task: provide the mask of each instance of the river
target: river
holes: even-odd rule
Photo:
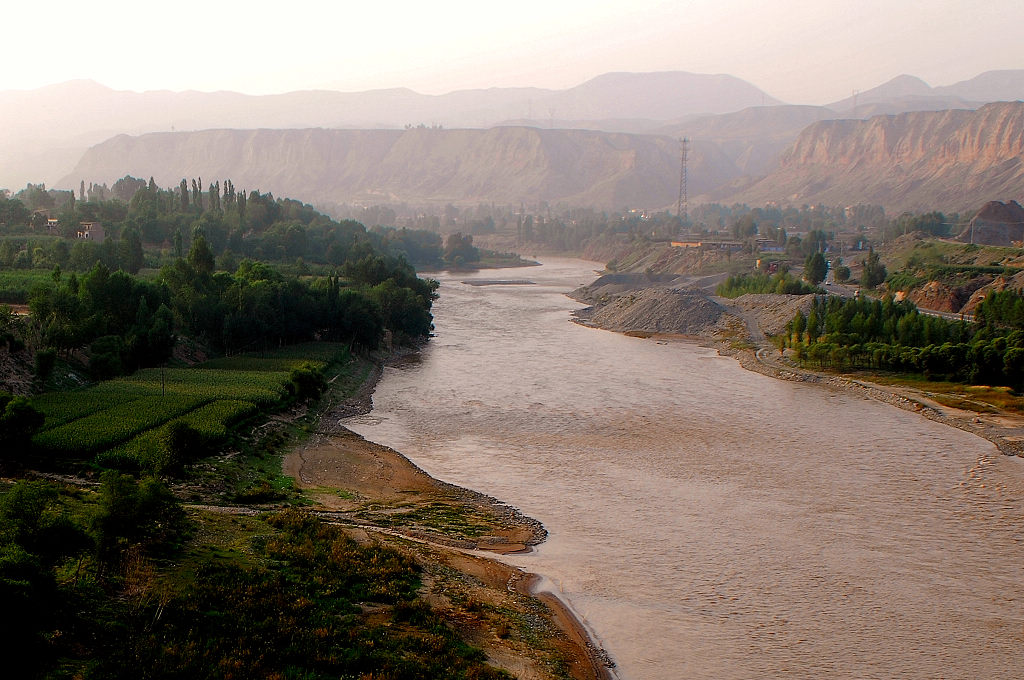
[[[595,278],[593,262],[547,259],[542,267],[443,275],[435,310],[436,335],[419,357],[386,371],[374,395],[374,411],[344,423],[368,439],[396,448],[435,477],[497,497],[543,522],[551,536],[533,553],[508,559],[544,578],[545,585],[568,603],[616,662],[622,680],[698,678],[1024,678],[1024,460],[1005,457],[980,438],[872,400],[823,387],[780,381],[744,370],[734,361],[693,343],[644,340],[579,326],[567,320],[575,304],[564,293]],[[470,286],[465,279],[526,279],[536,285]]]

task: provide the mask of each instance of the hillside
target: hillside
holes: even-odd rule
[[[782,151],[792,143],[806,126],[817,121],[834,119],[840,116],[826,107],[786,105],[750,107],[733,113],[701,117],[663,127],[657,133],[715,144],[736,167],[739,174],[753,176],[765,175],[774,168]]]
[[[785,200],[794,203],[821,203],[836,205],[853,202],[884,205],[888,211],[915,210],[959,211],[977,208],[992,199],[1019,199],[1024,191],[1024,102],[987,104],[976,111],[953,110],[874,117],[866,121],[848,120],[824,121],[808,126],[782,155],[777,169],[760,181],[729,198],[754,203]]]
[[[473,204],[484,202],[507,204],[538,200],[619,209],[625,207],[660,208],[674,205],[678,195],[679,143],[673,138],[571,130],[546,130],[522,127],[499,127],[486,130],[444,130],[420,128],[405,130],[215,130],[186,133],[157,133],[133,137],[122,135],[90,149],[61,185],[78,186],[79,182],[110,182],[127,174],[146,178],[153,175],[160,186],[175,186],[182,177],[202,177],[207,182],[230,177],[236,186],[267,191],[315,203],[350,203]],[[710,144],[692,149],[693,192],[707,191],[737,174],[735,168]]]
[[[405,88],[349,92],[319,90],[257,96],[228,92],[117,91],[91,81],[73,81],[29,91],[0,91],[0,155],[5,161],[0,170],[0,187],[17,188],[29,181],[51,183],[67,173],[86,148],[116,135],[228,128],[243,129],[264,128],[297,129],[314,127],[374,129],[401,129],[407,125],[441,125],[448,128],[487,128],[513,119],[541,127],[553,127],[553,121],[593,120],[598,128],[628,131],[610,121],[631,120],[628,130],[657,127],[658,123],[691,115],[726,113],[757,105],[778,103],[758,88],[733,76],[700,74],[674,71],[654,73],[609,73],[563,91],[537,88],[493,88],[456,91],[441,95],[424,95]]]

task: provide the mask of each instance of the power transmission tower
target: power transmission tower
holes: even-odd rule
[[[677,216],[683,225],[688,221],[688,214],[687,175],[688,151],[689,139],[685,137],[681,139],[681,161],[680,170],[679,191],[677,207]]]

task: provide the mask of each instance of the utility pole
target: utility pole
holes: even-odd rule
[[[688,220],[687,172],[689,139],[685,137],[681,139],[681,158],[679,188],[677,207],[677,216],[683,226]]]

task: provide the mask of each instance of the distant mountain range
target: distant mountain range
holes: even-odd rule
[[[566,127],[586,127],[570,123],[577,120],[610,121],[604,128],[613,131],[633,131],[613,124],[615,120],[640,120],[639,128],[652,129],[664,121],[692,115],[725,113],[778,101],[748,83],[732,76],[668,72],[631,74],[611,72],[564,91],[529,88],[497,88],[459,91],[437,96],[419,94],[405,88],[361,92],[303,91],[277,95],[252,96],[229,92],[119,92],[90,81],[74,81],[35,90],[0,92],[0,187],[19,188],[27,182],[52,181],[67,174],[87,147],[119,134],[216,129],[301,128],[401,129],[408,125],[442,126],[446,128],[487,128],[516,119],[537,127],[554,127],[554,121],[567,122]]]
[[[134,137],[123,135],[91,148],[62,185],[77,186],[79,177],[152,176],[160,186],[173,186],[183,177],[202,177],[205,184],[229,177],[238,188],[267,190],[322,205],[335,203],[431,205],[493,203],[512,205],[542,201],[617,210],[639,206],[667,206],[677,200],[680,146],[677,138],[581,130],[549,130],[527,127],[495,127],[487,129],[331,130],[215,130],[186,133],[155,133]],[[711,191],[736,173],[714,145],[698,144],[691,153],[695,191]]]
[[[825,107],[782,104],[754,86],[731,76],[677,72],[606,74],[570,89],[496,88],[429,96],[402,89],[350,93],[313,91],[254,97],[230,92],[120,92],[83,80],[34,90],[0,92],[0,185],[16,190],[30,180],[70,189],[80,182],[110,182],[127,174],[157,178],[160,184],[176,184],[182,177],[231,178],[237,184],[311,201],[337,202],[438,201],[560,200],[605,207],[667,207],[674,204],[678,185],[678,138],[691,138],[690,195],[696,199],[762,195],[782,158],[791,175],[802,152],[787,151],[794,142],[803,150],[813,143],[802,136],[826,123],[917,111],[974,110],[991,101],[1024,99],[1024,70],[989,72],[950,86],[933,88],[913,76],[903,76]],[[529,157],[533,178],[504,174],[503,164]],[[636,167],[623,167],[622,150],[635,154]],[[571,172],[596,183],[588,188],[570,178]],[[867,202],[856,195],[839,202]],[[985,196],[1010,200],[1020,195]],[[544,176],[555,183],[536,182]]]

